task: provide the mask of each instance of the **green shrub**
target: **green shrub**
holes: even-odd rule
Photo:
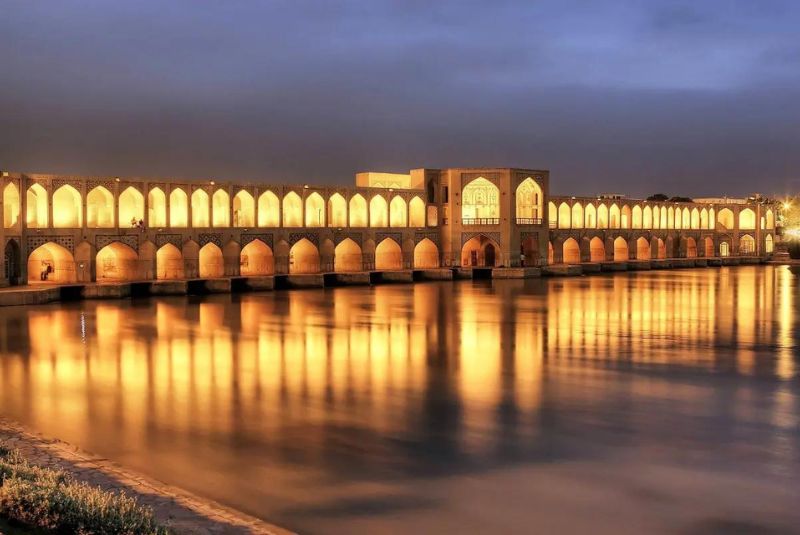
[[[135,499],[124,494],[109,492],[77,481],[65,472],[31,465],[19,452],[0,445],[0,516],[28,525],[49,530],[86,535],[95,534],[153,534],[158,535],[170,533],[168,529],[157,523],[150,508],[139,505]]]

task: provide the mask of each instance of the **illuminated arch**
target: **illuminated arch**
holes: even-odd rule
[[[724,208],[718,211],[717,218],[718,223],[723,229],[730,230],[734,228],[734,215],[732,211],[728,208]]]
[[[700,229],[700,213],[698,209],[694,207],[691,212],[691,216],[690,227],[692,229]]]
[[[416,196],[410,200],[408,207],[409,209],[409,227],[425,227],[425,203],[420,197]]]
[[[29,228],[46,228],[48,225],[48,198],[46,190],[39,184],[35,183],[26,190],[26,226]]]
[[[317,192],[313,192],[305,199],[305,223],[306,227],[325,227],[325,203],[323,197]]]
[[[657,241],[657,255],[658,259],[665,259],[666,257],[666,246],[664,241],[660,238],[658,238]],[[662,211],[664,210],[662,207]]]
[[[615,203],[610,206],[609,212],[609,228],[620,228],[620,209]]]
[[[347,227],[347,203],[343,196],[339,193],[335,193],[328,199],[328,213],[327,217],[329,227]]]
[[[541,188],[532,178],[529,177],[520,183],[516,190],[515,198],[516,206],[516,218],[521,219],[538,219],[542,217],[542,210],[543,194]]]
[[[362,249],[353,239],[347,238],[339,243],[335,248],[334,253],[334,272],[347,272],[362,271],[363,267]]]
[[[756,230],[756,216],[754,211],[749,208],[744,208],[739,213],[739,230]]]
[[[589,228],[591,229],[597,227],[597,213],[596,209],[594,205],[590,203],[586,205],[584,212],[585,228]]]
[[[570,237],[563,242],[562,249],[562,261],[566,264],[579,264],[581,261],[580,248],[578,243],[575,239]]]
[[[709,221],[708,212],[706,208],[703,208],[700,212],[700,228],[703,229],[709,229]]]
[[[168,243],[157,250],[156,255],[156,278],[160,280],[171,280],[184,278],[184,272],[183,257],[180,250],[174,244]]]
[[[233,221],[234,227],[247,228],[255,226],[255,199],[247,190],[240,190],[234,195],[233,202]]]
[[[167,210],[166,195],[159,187],[153,187],[148,194],[148,226],[153,227],[165,227],[167,224],[167,217],[166,219]]]
[[[20,204],[20,197],[19,192],[15,184],[10,182],[4,187],[3,192],[4,222],[4,228],[13,228],[19,222]]]
[[[621,210],[621,214],[620,223],[621,228],[631,228],[632,221],[631,210],[628,205],[624,205]]]
[[[227,191],[218,188],[212,195],[212,225],[215,227],[230,227],[230,197]]]
[[[582,228],[583,224],[584,216],[582,204],[579,202],[574,202],[572,209],[572,213],[571,224],[572,228]]]
[[[320,270],[320,255],[316,246],[306,238],[302,238],[291,247],[289,254],[289,274],[299,274],[318,273]]]
[[[649,241],[643,237],[639,237],[636,242],[636,258],[639,260],[649,260],[651,257],[651,249]]]
[[[218,278],[224,276],[224,259],[222,250],[216,244],[209,242],[200,248],[198,258],[198,272],[200,278]]]
[[[462,248],[461,255],[462,266],[483,267],[488,267],[499,266],[501,262],[500,248],[498,242],[482,234],[472,238],[466,242]]]
[[[756,244],[755,240],[751,235],[745,234],[740,237],[739,248],[739,253],[743,255],[751,255],[755,254],[756,250]]]
[[[368,218],[367,205],[365,198],[361,194],[356,194],[349,200],[349,223],[350,227],[366,227]]]
[[[691,216],[688,207],[684,207],[682,213],[682,221],[681,226],[683,229],[687,229],[691,228]]]
[[[774,243],[773,238],[771,234],[767,234],[765,238],[765,253],[769,254],[773,253],[774,249]]]
[[[402,269],[403,265],[402,251],[400,246],[397,242],[390,238],[385,238],[376,246],[375,253],[375,270],[398,270]]]
[[[63,283],[76,282],[76,275],[74,259],[72,255],[67,249],[60,245],[52,242],[47,242],[33,251],[29,257],[27,263],[28,283],[42,282]],[[48,265],[50,269],[48,273]]]
[[[719,246],[719,256],[722,257],[726,257],[730,256],[731,251],[730,248],[730,244],[728,240],[724,239],[720,241]]]
[[[689,236],[686,240],[686,258],[693,258],[697,257],[697,245],[695,239]]]
[[[558,211],[558,228],[563,228],[567,229],[571,227],[571,211],[569,207],[566,202],[562,202],[559,206]]]
[[[114,200],[113,196],[109,190],[102,186],[97,186],[88,193],[86,203],[86,211],[87,227],[92,228],[109,228],[114,227]]]
[[[259,239],[255,239],[247,244],[240,252],[240,274],[243,276],[257,276],[270,275],[274,273],[274,257],[273,252],[269,246]]]
[[[390,227],[407,227],[407,206],[405,200],[398,195],[392,198],[389,206],[390,214]]]
[[[259,227],[280,227],[280,202],[278,196],[269,189],[260,194],[258,198],[257,223]]]
[[[132,186],[128,186],[119,196],[118,201],[118,221],[120,227],[127,226],[135,226],[140,221],[144,221],[144,197],[140,191]]]
[[[489,219],[495,219],[499,218],[500,210],[499,202],[500,194],[498,187],[488,180],[480,176],[468,183],[462,190],[462,201],[461,214],[462,220]]]
[[[299,195],[295,191],[291,191],[284,195],[282,204],[283,220],[283,227],[300,227],[303,223],[303,210],[302,201]]]
[[[600,204],[597,210],[597,228],[609,228],[609,213],[608,209],[605,204]]]
[[[652,228],[655,229],[659,229],[660,227],[659,211],[659,207],[654,205],[653,210],[653,219]]]
[[[629,259],[629,253],[627,241],[623,237],[619,236],[614,241],[614,261],[624,261]]]
[[[414,268],[419,269],[427,269],[436,268],[440,267],[439,252],[438,248],[434,242],[428,238],[424,238],[414,247]]]
[[[388,222],[388,205],[385,199],[380,195],[375,195],[370,201],[370,227],[386,227]]]
[[[775,225],[774,224],[774,214],[772,210],[768,209],[766,212],[766,228],[769,229],[773,229]]]
[[[131,247],[115,240],[98,251],[95,264],[96,270],[96,282],[127,281],[131,281],[139,279],[138,268],[138,255]]]
[[[196,189],[191,196],[191,209],[192,227],[199,228],[210,227],[209,201],[209,197],[205,190],[201,189]]]
[[[704,256],[709,257],[713,257],[715,252],[714,243],[713,239],[710,237],[706,237],[704,241]]]
[[[593,237],[590,242],[590,261],[595,263],[604,262],[606,258],[605,249],[605,245],[602,239],[598,237]]]
[[[666,229],[671,228],[672,217],[668,211],[666,207],[662,206],[660,209],[660,229]]]
[[[631,228],[637,229],[641,229],[643,226],[643,214],[642,209],[639,205],[635,205],[631,211]]]
[[[68,185],[63,185],[54,192],[53,197],[53,226],[57,228],[80,228],[82,224],[82,206],[80,193],[74,188]]]
[[[553,201],[548,202],[548,220],[550,228],[555,228],[558,223],[558,209]]]
[[[644,207],[643,213],[642,228],[647,229],[653,229],[653,211],[649,205]]]
[[[188,223],[188,195],[180,188],[175,188],[170,191],[169,202],[170,217],[169,221],[170,227],[181,228],[187,227]]]
[[[675,213],[674,209],[671,205],[668,209],[667,214],[667,224],[664,228],[674,229],[676,227],[674,226],[675,220]]]

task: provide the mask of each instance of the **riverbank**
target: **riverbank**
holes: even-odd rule
[[[17,423],[0,418],[0,441],[17,450],[31,463],[43,467],[65,471],[77,480],[108,491],[125,492],[128,496],[135,497],[140,504],[151,508],[159,522],[167,525],[177,534],[215,534],[220,533],[289,535],[288,531],[227,507],[123,468],[106,459],[81,450],[60,440],[48,438],[25,429]]]

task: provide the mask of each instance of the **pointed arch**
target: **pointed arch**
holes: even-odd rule
[[[706,208],[703,208],[700,212],[700,228],[703,229],[709,229],[709,221],[708,212]]]
[[[148,207],[148,226],[153,227],[165,227],[167,224],[167,209],[166,196],[163,190],[158,187],[155,187],[150,190],[147,203]]]
[[[86,210],[86,225],[90,228],[109,228],[114,227],[114,199],[112,194],[109,190],[102,186],[97,186],[87,193]],[[55,208],[54,210],[54,220],[55,218]]]
[[[323,197],[317,192],[313,192],[305,199],[305,227],[325,227],[325,203]]]
[[[198,273],[200,278],[218,278],[224,276],[224,259],[222,250],[216,244],[209,242],[200,248],[198,258]]]
[[[638,229],[643,228],[643,212],[641,206],[635,204],[631,212],[631,228]]]
[[[32,283],[41,282],[64,283],[76,282],[76,274],[74,258],[71,252],[62,246],[53,242],[47,242],[34,250],[28,258],[27,264],[28,282]]]
[[[361,227],[367,227],[368,216],[366,199],[362,195],[357,193],[350,198],[349,203],[349,226],[358,228]]]
[[[370,201],[370,227],[386,227],[388,223],[388,205],[385,199],[380,194],[376,194]]]
[[[632,218],[631,213],[631,208],[626,204],[621,208],[620,227],[628,229],[631,228],[631,222]]]
[[[211,213],[213,227],[230,227],[230,197],[227,191],[219,187],[212,195],[212,215]]]
[[[746,208],[739,211],[739,230],[756,230],[756,216],[754,211],[750,208]]]
[[[390,212],[389,222],[391,227],[407,227],[407,206],[405,201],[401,196],[397,195],[391,199],[389,208]]]
[[[599,204],[597,211],[597,228],[609,228],[609,211],[605,204]]]
[[[774,242],[773,238],[771,234],[767,234],[765,237],[765,253],[770,254],[774,252]]]
[[[334,254],[334,272],[351,272],[362,271],[363,267],[363,260],[361,247],[353,240],[349,238],[345,238],[335,247]]]
[[[401,247],[397,242],[390,238],[386,238],[377,244],[375,251],[375,270],[399,270],[403,268],[403,260]]]
[[[136,280],[140,277],[138,271],[138,253],[129,246],[118,241],[114,241],[101,249],[97,252],[95,266],[95,277],[97,282],[130,281]]]
[[[686,258],[693,258],[697,257],[697,245],[695,239],[692,237],[687,237],[686,242]]]
[[[629,254],[628,243],[623,237],[619,236],[614,241],[614,261],[625,261],[629,259]]]
[[[233,200],[233,226],[240,228],[249,228],[255,226],[255,198],[247,191],[243,189],[235,193]]]
[[[283,227],[300,227],[303,223],[303,210],[302,201],[299,195],[295,191],[290,191],[284,195],[282,203],[283,223]]]
[[[20,204],[21,201],[18,189],[13,182],[9,182],[3,190],[4,223],[4,228],[13,228],[19,222]]]
[[[773,209],[767,209],[765,217],[766,221],[766,229],[774,229],[775,225],[775,221],[774,214],[772,210]]]
[[[500,250],[499,244],[494,240],[482,234],[470,238],[462,247],[461,256],[461,260],[462,266],[469,267],[492,267],[501,265]]]
[[[644,237],[639,237],[636,242],[636,258],[639,260],[649,260],[651,257],[651,247],[649,241]]]
[[[461,214],[462,222],[468,224],[472,220],[491,220],[500,218],[500,208],[499,204],[500,192],[498,187],[490,181],[483,177],[479,177],[466,184],[462,190],[462,199]]]
[[[621,216],[619,207],[615,203],[610,206],[609,212],[609,228],[620,228],[620,222]]]
[[[690,229],[700,229],[700,213],[696,206],[691,210]]]
[[[329,227],[347,227],[347,203],[343,196],[339,193],[335,193],[328,199],[328,212],[327,217]]]
[[[756,250],[756,243],[754,238],[750,234],[745,234],[740,237],[739,246],[739,254],[744,255],[751,255],[755,254]]]
[[[580,248],[578,242],[574,238],[570,237],[563,242],[562,249],[562,262],[565,264],[579,264],[581,261]]]
[[[642,211],[642,228],[647,229],[653,229],[653,213],[651,207],[647,204]]]
[[[169,202],[169,223],[170,227],[179,228],[185,228],[188,224],[188,195],[182,188],[174,188],[170,191]]]
[[[243,276],[262,276],[274,274],[274,257],[272,249],[265,243],[259,239],[255,239],[241,249],[240,256],[240,274]]]
[[[258,196],[258,220],[257,222],[259,227],[280,227],[280,202],[278,196],[270,190],[266,190]]]
[[[572,207],[571,228],[583,228],[584,215],[583,208],[581,203],[576,201]]]
[[[431,240],[427,238],[423,238],[414,248],[414,268],[419,269],[427,269],[438,268],[440,265],[439,250],[436,244]]]
[[[291,247],[289,254],[289,274],[302,274],[319,273],[320,269],[320,256],[319,251],[315,245],[306,238],[302,238]]]
[[[602,239],[598,237],[593,237],[590,242],[590,261],[595,263],[604,262],[606,258],[605,249],[605,245]]]
[[[210,226],[209,197],[206,191],[202,189],[196,189],[191,196],[191,209],[192,227],[197,228],[204,228]]]
[[[550,228],[556,228],[558,224],[558,209],[554,202],[550,201],[548,204],[548,222]]]
[[[571,228],[571,210],[569,206],[566,202],[561,202],[558,208],[558,228],[565,229]]]
[[[704,241],[704,257],[713,257],[715,253],[714,240],[710,237],[706,237]]]
[[[524,220],[537,220],[542,217],[542,210],[543,194],[541,188],[532,178],[528,177],[519,184],[516,190],[515,198],[516,208],[516,218]]]
[[[671,205],[668,209],[667,214],[667,224],[665,228],[672,229],[676,228],[675,227],[675,211],[674,209]]]
[[[597,212],[595,207],[591,202],[585,206],[584,214],[585,228],[593,229],[597,227]]]
[[[667,207],[663,206],[660,209],[660,229],[667,229],[672,227],[672,216],[671,212],[672,208],[668,211]]]
[[[140,191],[133,186],[129,186],[119,195],[118,202],[118,221],[120,227],[129,226],[136,226],[139,221],[144,221],[144,197]]]
[[[30,186],[26,192],[26,226],[33,229],[38,228],[46,228],[48,225],[48,195],[46,190],[37,182]]]
[[[660,227],[659,211],[659,207],[654,205],[653,210],[653,219],[652,228],[655,229],[659,229]]]
[[[717,223],[723,228],[721,229],[730,230],[734,228],[734,216],[732,210],[724,208],[718,211],[717,218]]]
[[[181,251],[175,245],[167,243],[156,251],[156,278],[159,280],[171,280],[184,278],[184,263]]]
[[[69,185],[63,185],[54,192],[53,197],[53,227],[58,228],[80,228],[82,225],[82,205],[80,193],[73,187]]]
[[[409,210],[409,227],[425,227],[425,217],[426,207],[424,201],[419,196],[415,196],[410,201],[408,206]]]
[[[662,238],[658,238],[657,241],[657,258],[660,259],[664,259],[667,257],[666,250],[666,245]]]

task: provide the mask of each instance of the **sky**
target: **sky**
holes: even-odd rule
[[[800,177],[800,2],[789,0],[614,1],[458,0],[357,1],[139,0],[133,2],[0,0],[0,170],[59,174],[234,179],[279,183],[352,184],[354,172],[366,170],[404,172],[411,168],[485,166],[550,169],[552,191],[558,194],[620,193],[637,196],[659,192],[691,196],[799,193]]]

